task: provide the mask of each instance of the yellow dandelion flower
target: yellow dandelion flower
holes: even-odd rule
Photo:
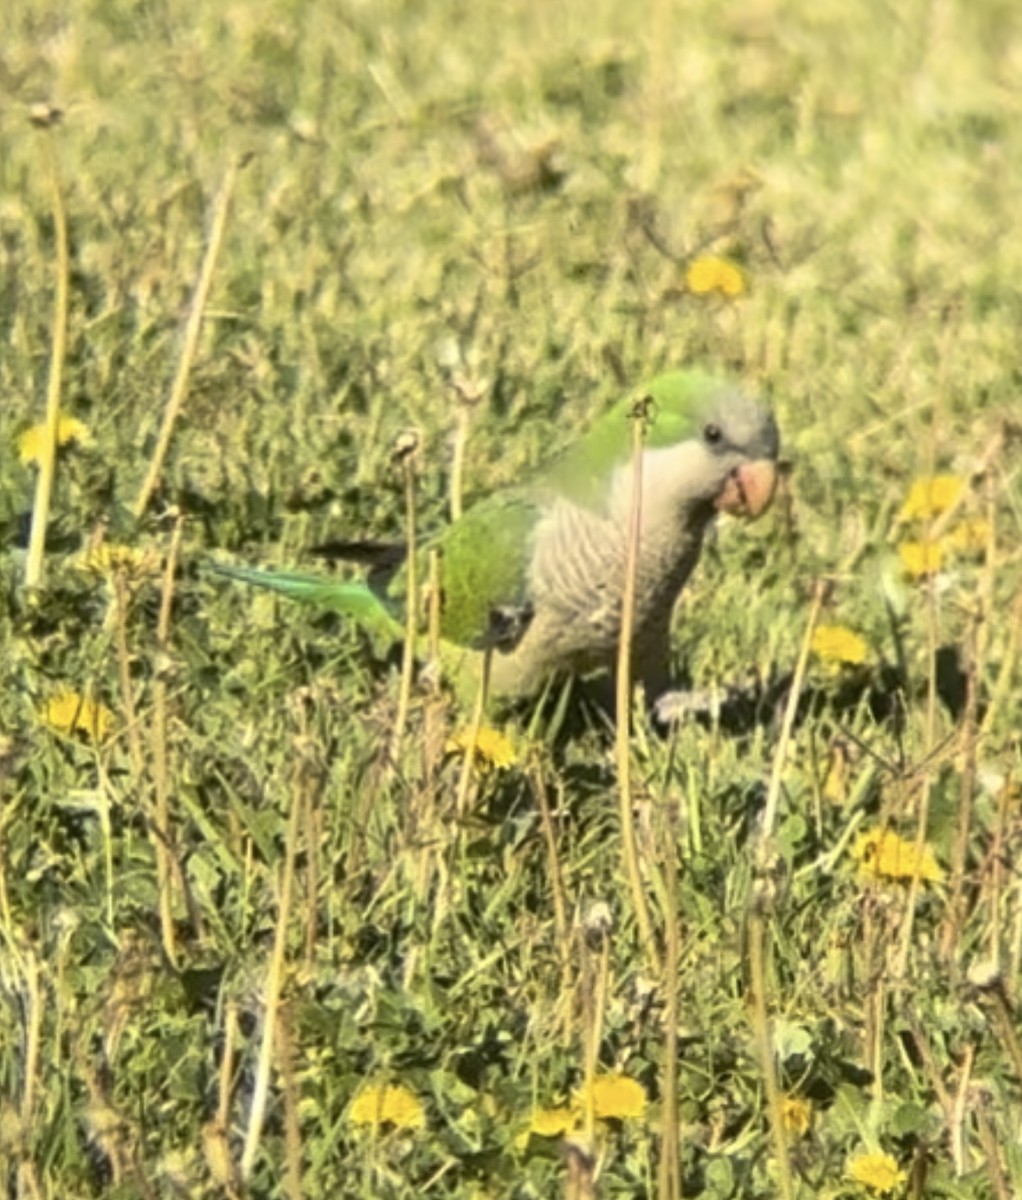
[[[598,1118],[635,1119],[643,1116],[647,1101],[645,1089],[638,1081],[619,1073],[615,1073],[597,1077],[593,1080],[589,1097],[583,1088],[575,1094],[574,1100],[577,1108],[585,1110],[587,1098],[591,1097],[594,1114]]]
[[[137,577],[154,574],[160,569],[160,560],[158,552],[154,548],[140,549],[124,545],[103,542],[85,549],[77,558],[76,567],[93,575],[109,576],[118,572]]]
[[[736,264],[718,256],[708,255],[694,259],[687,268],[685,280],[688,290],[695,295],[704,295],[718,294],[731,298],[736,298],[744,294],[747,289],[745,277],[741,269]]]
[[[935,573],[940,570],[943,560],[943,545],[938,542],[910,542],[899,543],[898,552],[904,572],[912,578],[921,578]]]
[[[808,1101],[801,1097],[793,1095],[787,1095],[782,1098],[781,1107],[782,1119],[785,1129],[800,1136],[804,1135],[809,1131],[812,1113],[812,1106]]]
[[[865,832],[858,838],[852,850],[853,857],[858,861],[860,876],[873,879],[882,878],[911,880],[916,874],[924,882],[940,882],[943,877],[943,872],[936,860],[932,848],[925,843],[917,855],[915,843],[904,839],[891,830],[874,829]]]
[[[874,1152],[859,1155],[849,1160],[847,1170],[850,1178],[878,1194],[885,1194],[900,1188],[905,1181],[905,1175],[899,1168],[896,1159],[885,1153]]]
[[[930,520],[942,514],[957,503],[965,487],[965,481],[957,476],[948,474],[920,478],[914,481],[898,517],[902,521],[917,520]]]
[[[43,706],[38,715],[43,723],[56,731],[67,734],[81,733],[94,742],[101,742],[110,734],[115,722],[114,714],[101,703],[69,690],[63,690],[50,698]]]
[[[568,1106],[544,1109],[534,1109],[531,1115],[528,1132],[543,1137],[555,1137],[560,1136],[572,1130],[576,1123],[575,1113]]]
[[[475,743],[476,760],[488,766],[504,769],[514,765],[518,761],[513,743],[505,734],[491,727],[480,727]],[[472,730],[467,728],[457,732],[447,741],[445,749],[449,753],[466,754],[472,739]]]
[[[377,1127],[388,1124],[400,1129],[422,1129],[425,1124],[425,1111],[419,1098],[409,1089],[401,1085],[386,1085],[374,1084],[366,1087],[353,1099],[348,1118],[355,1124]]]
[[[21,434],[18,442],[20,459],[24,465],[39,464],[45,451],[47,428],[46,424],[38,424],[31,427]],[[59,448],[74,442],[84,445],[90,444],[92,440],[91,433],[87,426],[78,419],[64,416],[58,420],[56,444]]]
[[[948,533],[942,543],[954,551],[965,554],[985,549],[990,537],[990,527],[989,522],[982,518],[969,518],[957,523]]]
[[[867,657],[868,649],[866,642],[862,637],[846,627],[838,625],[820,625],[814,630],[811,645],[811,649],[816,656],[826,663],[856,665],[864,663]]]

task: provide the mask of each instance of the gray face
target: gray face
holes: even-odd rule
[[[728,482],[745,471],[750,463],[775,463],[779,450],[779,435],[775,419],[760,403],[733,389],[715,393],[702,407],[694,434],[674,445],[646,449],[643,459],[644,522],[650,526],[676,523],[694,530],[701,527],[712,518]],[[610,512],[622,520],[631,500],[631,467],[626,464],[615,473],[610,500]],[[754,484],[758,472],[754,472],[747,482]]]
[[[736,390],[718,392],[704,407],[700,415],[700,440],[710,453],[717,456],[737,456],[752,461],[777,459],[780,447],[779,432],[774,417],[760,402]]]

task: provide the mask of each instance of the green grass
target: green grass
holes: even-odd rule
[[[467,719],[418,685],[396,768],[380,766],[399,702],[397,663],[333,617],[234,587],[202,570],[216,556],[296,566],[327,537],[400,534],[405,508],[393,440],[410,426],[420,431],[419,528],[444,520],[460,387],[478,391],[466,450],[467,499],[513,480],[644,376],[680,363],[728,369],[773,400],[793,470],[789,496],[755,527],[723,529],[677,610],[677,669],[700,687],[740,683],[753,703],[734,721],[633,737],[637,835],[656,932],[678,928],[678,1140],[684,1196],[773,1197],[782,1194],[753,1016],[749,914],[755,892],[767,920],[766,996],[780,1087],[812,1102],[811,1128],[787,1133],[793,1196],[868,1196],[847,1172],[856,1154],[883,1149],[906,1174],[895,1195],[984,1198],[1022,1195],[1022,1056],[1016,1050],[1022,929],[1018,648],[1022,513],[1018,440],[990,441],[1019,411],[1022,12],[1001,2],[654,4],[642,30],[628,5],[403,3],[6,2],[0,13],[0,528],[0,1156],[7,1193],[21,1197],[158,1196],[544,1197],[572,1193],[558,1139],[518,1140],[533,1108],[563,1104],[582,1081],[594,1038],[599,1072],[621,1069],[648,1090],[647,1115],[597,1128],[600,1196],[658,1196],[668,988],[647,968],[623,871],[611,737],[592,727],[527,744],[524,713],[511,722],[520,761],[478,778],[466,813],[455,813],[460,764],[444,744]],[[55,147],[72,251],[63,405],[95,439],[61,452],[43,590],[27,596],[17,539],[35,487],[16,440],[45,413],[56,251],[46,137]],[[931,586],[901,578],[898,513],[913,479],[940,470],[972,478],[962,514],[993,520],[993,541],[949,563]],[[818,577],[829,579],[822,620],[855,628],[869,643],[869,662],[836,677],[814,661],[787,751],[769,873],[757,879],[754,853],[787,691]],[[243,156],[186,400],[155,500],[140,523],[132,514],[158,435],[218,188],[233,158]],[[177,511],[184,523],[166,639],[160,632],[161,577],[115,594],[74,566],[77,547],[98,537],[169,552]],[[849,850],[860,832],[884,824],[914,841],[922,809],[944,882],[921,886],[861,880]],[[423,1101],[424,1128],[372,1132],[348,1119],[351,1102],[368,1082],[402,1083]],[[62,688],[102,698],[118,723],[106,742],[54,733],[37,713]],[[686,265],[707,247],[742,264],[750,291],[734,302],[687,293]],[[251,1123],[269,1004],[277,995],[262,1126]],[[561,929],[537,791],[550,804],[566,918]],[[28,121],[39,101],[65,113],[49,133]],[[598,904],[610,907],[611,933],[584,933]],[[743,171],[759,185],[732,201]]]

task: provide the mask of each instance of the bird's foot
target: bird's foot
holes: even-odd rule
[[[664,725],[676,724],[689,717],[698,716],[708,717],[713,722],[719,721],[723,708],[734,696],[734,690],[725,686],[701,689],[672,690],[661,693],[653,704],[653,715],[657,723]]]

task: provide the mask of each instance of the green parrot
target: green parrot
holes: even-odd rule
[[[641,524],[635,592],[632,670],[651,702],[669,686],[669,632],[674,603],[697,562],[706,531],[719,511],[755,519],[770,505],[776,485],[780,434],[770,412],[728,382],[697,371],[679,370],[660,375],[620,400],[572,445],[524,481],[481,500],[425,544],[419,580],[425,579],[427,547],[440,551],[440,630],[444,642],[473,656],[491,648],[491,691],[510,696],[533,694],[552,677],[614,668],[617,659],[632,501],[632,414],[637,400],[648,397],[648,426],[643,448]],[[344,613],[376,634],[398,639],[404,635],[405,551],[401,545],[350,542],[333,544],[334,556],[369,564],[368,578],[349,582],[308,574],[218,566],[219,573]]]

